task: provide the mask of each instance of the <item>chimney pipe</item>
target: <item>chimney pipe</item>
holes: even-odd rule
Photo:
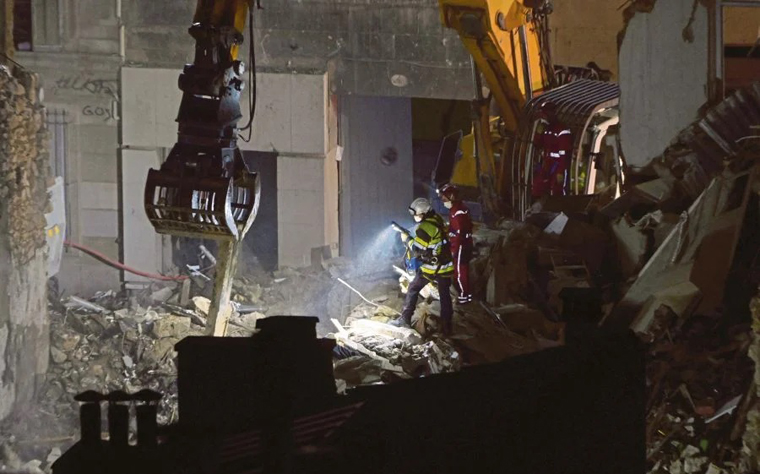
[[[139,447],[148,447],[148,448],[157,446],[157,406],[152,404],[144,404],[136,407],[137,431],[137,442]]]
[[[108,394],[108,422],[110,445],[117,447],[128,447],[129,418],[129,407],[119,403],[122,402],[130,401],[131,397],[123,391],[115,391]]]
[[[157,415],[158,403],[162,396],[160,393],[148,389],[144,389],[132,395],[135,400],[143,403],[136,406],[137,432],[137,442],[139,447],[152,448],[157,446]]]
[[[101,409],[100,402],[105,399],[103,394],[90,390],[77,394],[74,398],[75,400],[82,403],[80,407],[80,420],[81,440],[85,443],[99,443],[101,440]]]
[[[101,408],[99,402],[83,403],[80,408],[81,441],[84,443],[97,443],[101,441]]]

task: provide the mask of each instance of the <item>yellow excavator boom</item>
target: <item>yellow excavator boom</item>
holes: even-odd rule
[[[526,0],[439,0],[443,25],[456,30],[478,69],[482,74],[500,110],[502,119],[507,130],[516,130],[523,106],[528,100],[548,87],[550,74],[542,57],[539,33],[532,24],[533,4],[538,2]]]

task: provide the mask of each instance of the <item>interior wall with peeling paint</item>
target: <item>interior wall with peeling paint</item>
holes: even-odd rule
[[[669,0],[657,2],[651,13],[638,13],[631,19],[621,46],[619,58],[619,81],[621,89],[620,114],[622,148],[627,164],[635,168],[643,167],[664,150],[675,135],[698,117],[698,110],[707,102],[708,64],[708,32],[707,9],[697,0]]]

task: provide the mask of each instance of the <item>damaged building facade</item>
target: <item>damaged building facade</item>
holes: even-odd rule
[[[443,27],[438,0],[364,2],[332,0],[266,2],[252,11],[252,52],[242,46],[240,56],[255,73],[255,119],[237,142],[246,164],[262,178],[259,214],[244,242],[237,275],[232,281],[228,323],[216,334],[215,302],[207,298],[218,268],[214,245],[158,234],[144,211],[147,170],[159,168],[177,141],[178,75],[194,55],[189,31],[195,0],[115,2],[16,1],[14,65],[1,71],[0,174],[0,421],[0,469],[31,472],[63,469],[73,456],[56,459],[76,442],[76,393],[87,390],[110,394],[114,407],[146,387],[163,395],[155,402],[160,427],[175,429],[182,404],[179,349],[207,343],[202,334],[238,336],[214,340],[222,348],[266,339],[285,316],[312,315],[325,355],[330,348],[336,392],[350,397],[374,385],[398,385],[400,392],[456,380],[475,366],[504,364],[504,371],[526,370],[519,361],[561,358],[563,353],[592,357],[585,348],[610,349],[596,331],[627,332],[626,379],[604,361],[609,393],[619,393],[635,377],[647,377],[628,401],[647,418],[626,417],[630,466],[645,465],[652,474],[750,472],[757,467],[759,411],[757,396],[758,353],[755,231],[759,221],[755,131],[760,119],[760,85],[756,64],[760,5],[759,1],[633,0],[622,7],[603,0],[555,1],[548,44],[555,64],[590,67],[618,97],[610,142],[624,159],[625,185],[609,204],[591,196],[540,200],[526,211],[524,222],[506,219],[475,226],[471,274],[475,304],[455,306],[452,338],[442,336],[441,304],[428,286],[408,328],[387,324],[400,314],[411,275],[400,268],[390,221],[408,219],[407,208],[413,198],[431,195],[430,177],[446,135],[472,127],[471,102],[476,96],[471,57],[456,31]],[[64,183],[66,249],[58,272],[47,269],[45,218],[56,199],[45,194],[57,178]],[[583,380],[593,380],[595,364],[568,362]],[[242,125],[249,123],[248,82],[241,95]],[[37,399],[37,415],[21,419],[18,409]],[[547,404],[562,390],[560,384],[543,387]],[[31,439],[4,434],[9,423]],[[49,293],[42,284],[51,273],[57,277]]]
[[[323,248],[323,254],[359,255],[378,224],[363,217],[375,213],[383,223],[399,215],[413,197],[413,156],[420,153],[415,143],[428,141],[431,156],[437,154],[436,142],[443,138],[439,123],[451,100],[468,101],[474,97],[469,55],[454,31],[443,28],[437,2],[419,0],[402,6],[377,2],[364,6],[342,1],[276,2],[253,13],[259,98],[256,109],[257,122],[250,142],[240,142],[241,149],[265,179],[261,215],[255,224],[258,238],[248,246],[268,266],[303,266],[311,264],[313,248]],[[159,166],[176,138],[176,112],[181,95],[175,83],[183,65],[193,58],[187,29],[195,7],[193,1],[177,1],[160,8],[151,2],[124,3],[82,2],[31,2],[17,9],[16,22],[31,25],[29,38],[19,37],[16,60],[40,75],[47,105],[54,173],[66,182],[67,239],[141,271],[162,272],[174,266],[170,239],[152,235],[142,209],[142,181],[147,168]],[[601,14],[592,21],[567,2],[557,2],[553,16],[552,49],[558,63],[582,66],[592,60],[605,70],[617,71],[617,53],[614,41],[623,19],[607,2],[596,1],[594,9]],[[81,294],[114,288],[120,281],[139,286],[147,280],[104,265],[71,248],[65,254],[58,278],[62,289]],[[460,127],[469,127],[466,103],[457,108]],[[392,166],[382,165],[383,156],[399,156]],[[363,110],[373,110],[379,119],[370,120]],[[394,129],[378,126],[393,122]]]

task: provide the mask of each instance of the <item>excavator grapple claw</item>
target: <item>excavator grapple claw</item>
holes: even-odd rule
[[[256,217],[260,195],[260,182],[257,174],[249,171],[237,148],[224,148],[209,150],[177,143],[160,170],[149,169],[145,190],[145,208],[147,216],[157,232],[171,235],[220,240],[241,241]]]

